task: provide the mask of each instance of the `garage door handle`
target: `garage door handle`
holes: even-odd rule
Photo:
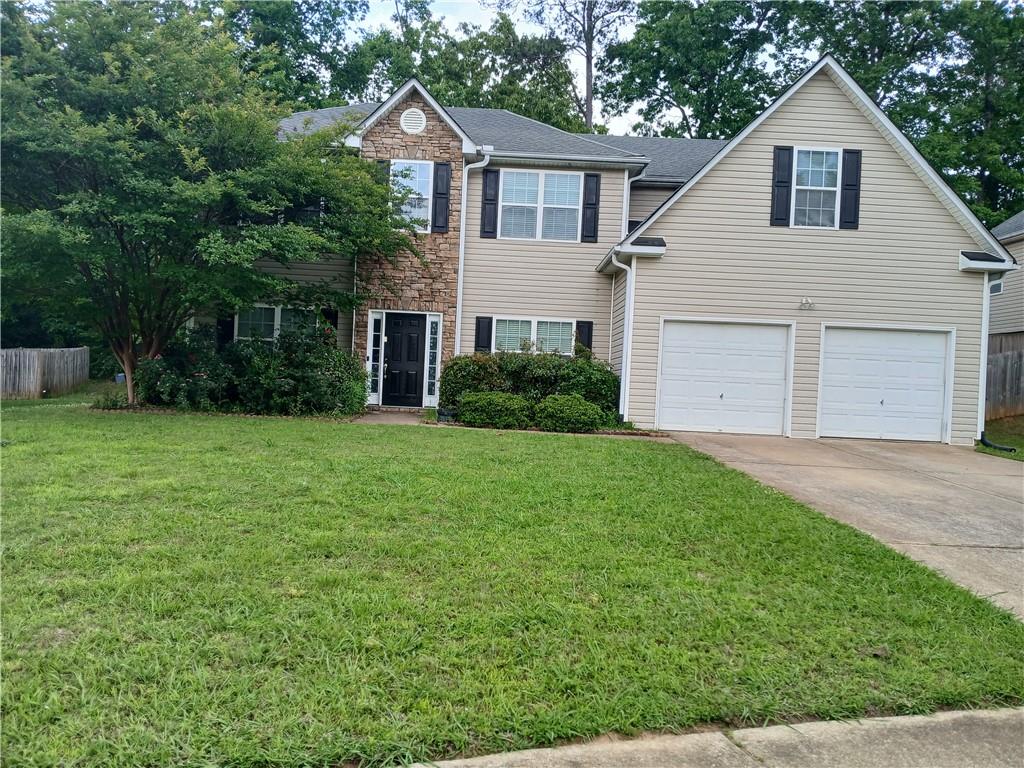
[[[720,399],[724,399],[724,393],[721,393],[720,395]]]
[[[883,406],[884,406],[884,399],[880,400],[880,405]]]

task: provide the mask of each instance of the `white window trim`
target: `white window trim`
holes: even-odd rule
[[[490,347],[492,353],[498,352],[496,345],[496,338],[497,324],[499,320],[512,321],[527,321],[531,323],[530,340],[533,355],[540,352],[536,349],[537,327],[538,322],[561,323],[571,323],[573,347],[567,356],[571,357],[575,355],[576,333],[576,320],[567,318],[538,316],[492,316],[492,333]],[[522,353],[523,349],[517,350],[501,350],[505,352]]]
[[[583,201],[584,193],[584,173],[572,171],[552,171],[533,168],[509,167],[500,169],[497,230],[497,239],[512,241],[534,242],[538,241],[569,244],[581,242]],[[523,173],[533,173],[538,175],[538,201],[533,207],[537,208],[536,236],[532,238],[510,237],[501,236],[504,201],[503,195],[504,185],[504,176],[506,172]],[[549,175],[571,175],[579,177],[579,188],[580,192],[577,207],[577,228],[575,240],[550,239],[541,237],[543,222],[543,211],[544,207],[571,209],[575,206],[557,204],[545,205],[543,200],[545,178]],[[530,207],[530,204],[512,203],[510,205]]]
[[[264,303],[254,303],[244,309],[267,308],[272,308],[275,310],[274,315],[274,330],[272,339],[276,339],[280,335],[281,329],[281,321],[282,309],[295,309],[309,311],[314,311],[314,307],[297,306],[275,305]],[[234,323],[233,336],[235,341],[242,340],[253,340],[266,341],[272,340],[264,337],[253,337],[249,336],[241,337],[238,333],[240,312],[236,311],[234,315]],[[314,321],[319,325],[319,317],[317,316]]]
[[[411,163],[424,164],[429,166],[428,177],[428,185],[426,198],[427,204],[427,215],[425,219],[426,224],[424,228],[416,227],[416,232],[422,234],[426,234],[430,233],[431,229],[433,195],[433,187],[434,165],[433,161],[408,158],[391,158],[389,168],[389,181],[393,186],[395,181],[394,170],[395,163]]]
[[[789,220],[791,228],[798,229],[825,230],[838,230],[839,222],[842,182],[843,149],[834,147],[818,147],[794,146],[791,174],[792,182],[791,202]],[[801,151],[838,153],[837,170],[837,180],[835,189],[824,187],[817,187],[801,186],[797,184],[797,168],[798,158]],[[835,191],[834,222],[831,226],[795,225],[796,194],[798,189],[817,191]]]

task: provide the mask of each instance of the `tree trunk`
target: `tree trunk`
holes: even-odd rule
[[[127,341],[119,342],[110,341],[110,346],[115,358],[121,366],[125,376],[126,390],[128,403],[131,407],[137,404],[135,389],[134,374],[136,367],[136,357],[133,341],[129,338]]]
[[[592,132],[593,128],[593,47],[590,43],[587,47],[585,57],[585,112],[584,116],[586,128],[588,132]]]

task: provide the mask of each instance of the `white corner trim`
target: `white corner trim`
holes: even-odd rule
[[[989,288],[989,282],[987,276],[982,278],[982,308],[980,348],[979,375],[978,408],[976,438],[980,439],[985,426],[987,395],[987,370],[989,339],[991,295]]]
[[[977,240],[986,244],[1008,261],[1012,261],[1005,247],[989,232],[968,207],[931,167],[914,146],[831,55],[826,55],[811,67],[777,99],[743,129],[674,194],[660,206],[635,230],[626,239],[626,243],[642,233],[680,198],[715,167],[718,163],[821,70],[827,68],[847,86],[854,101],[876,119],[887,131],[880,131],[889,142],[903,151],[915,169],[933,182],[941,200],[950,208],[958,212],[974,231]]]
[[[615,254],[611,252],[610,257],[612,265],[626,272],[626,293],[624,309],[623,332],[623,346],[620,364],[620,387],[619,410],[624,422],[628,420],[629,398],[633,321],[633,307],[635,292],[635,277],[636,259],[629,265],[617,260]]]
[[[625,238],[628,233],[628,226],[631,191],[631,185],[629,175],[629,169],[624,169],[624,180],[622,204],[621,229],[621,238]]]
[[[361,137],[385,115],[389,112],[408,94],[415,89],[435,112],[462,140],[464,153],[471,154],[476,151],[476,146],[464,131],[416,78],[410,78],[371,114],[367,116],[359,126],[356,133],[346,138],[346,146],[361,147]]]

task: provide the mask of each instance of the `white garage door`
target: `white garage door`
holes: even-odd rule
[[[789,326],[732,323],[668,321],[664,325],[659,390],[659,428],[668,429],[766,434],[784,434],[789,338]]]
[[[939,332],[867,329],[825,328],[819,433],[824,436],[941,441],[944,433],[948,333]]]

